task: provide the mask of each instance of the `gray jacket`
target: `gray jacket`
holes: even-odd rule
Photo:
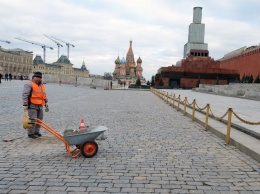
[[[23,90],[22,96],[23,104],[26,102],[29,103],[29,99],[31,94],[32,86],[31,82],[29,82],[25,84]],[[37,105],[30,103],[29,109],[30,108],[38,108],[42,105]]]

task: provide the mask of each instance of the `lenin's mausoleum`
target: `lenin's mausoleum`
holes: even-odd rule
[[[222,58],[216,61],[209,56],[208,44],[204,43],[205,29],[205,24],[201,23],[202,15],[202,7],[194,7],[193,14],[193,23],[189,24],[188,42],[184,46],[183,59],[177,62],[175,66],[161,67],[155,76],[155,85],[158,86],[160,81],[163,82],[163,87],[180,88],[195,88],[198,82],[202,84],[219,84],[223,85],[239,81],[244,75],[249,76],[253,75],[254,80],[260,73],[260,46],[254,46],[247,48],[243,47],[227,54]]]

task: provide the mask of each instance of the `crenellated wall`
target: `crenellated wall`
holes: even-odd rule
[[[240,76],[240,79],[242,79],[243,75],[248,75],[248,76],[252,75],[254,79],[259,75],[260,75],[260,48],[258,48],[254,50],[225,60],[220,61],[220,68],[221,68],[240,71],[239,72]]]

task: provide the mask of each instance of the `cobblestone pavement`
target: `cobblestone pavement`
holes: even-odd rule
[[[35,193],[39,194],[64,193],[205,193],[260,193],[260,164],[231,146],[226,146],[224,142],[209,132],[203,130],[203,128],[178,112],[149,91],[139,91],[91,89],[87,87],[77,87],[66,85],[47,84],[50,112],[45,113],[44,121],[59,131],[78,126],[81,118],[85,119],[85,125],[104,125],[110,129],[105,133],[106,139],[97,141],[99,148],[97,155],[88,159],[81,156],[76,159],[71,159],[68,155],[62,142],[45,132],[43,137],[35,139],[28,139],[22,125],[22,103],[21,99],[22,87],[25,81],[13,81],[8,83],[4,82],[0,86],[1,107],[0,112],[0,134],[2,139],[22,137],[9,142],[0,141],[0,193]]]

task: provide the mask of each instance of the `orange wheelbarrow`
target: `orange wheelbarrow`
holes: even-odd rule
[[[36,118],[32,119],[30,124],[36,124],[40,126],[56,137],[63,142],[68,153],[71,158],[75,158],[79,156],[81,153],[84,157],[88,158],[93,157],[98,151],[98,145],[95,141],[96,138],[107,130],[107,127],[103,126],[96,126],[88,128],[84,130],[80,130],[76,131],[72,130],[65,130],[62,134],[56,131],[48,125],[41,120]],[[70,145],[74,145],[77,147],[72,150],[70,150]]]

